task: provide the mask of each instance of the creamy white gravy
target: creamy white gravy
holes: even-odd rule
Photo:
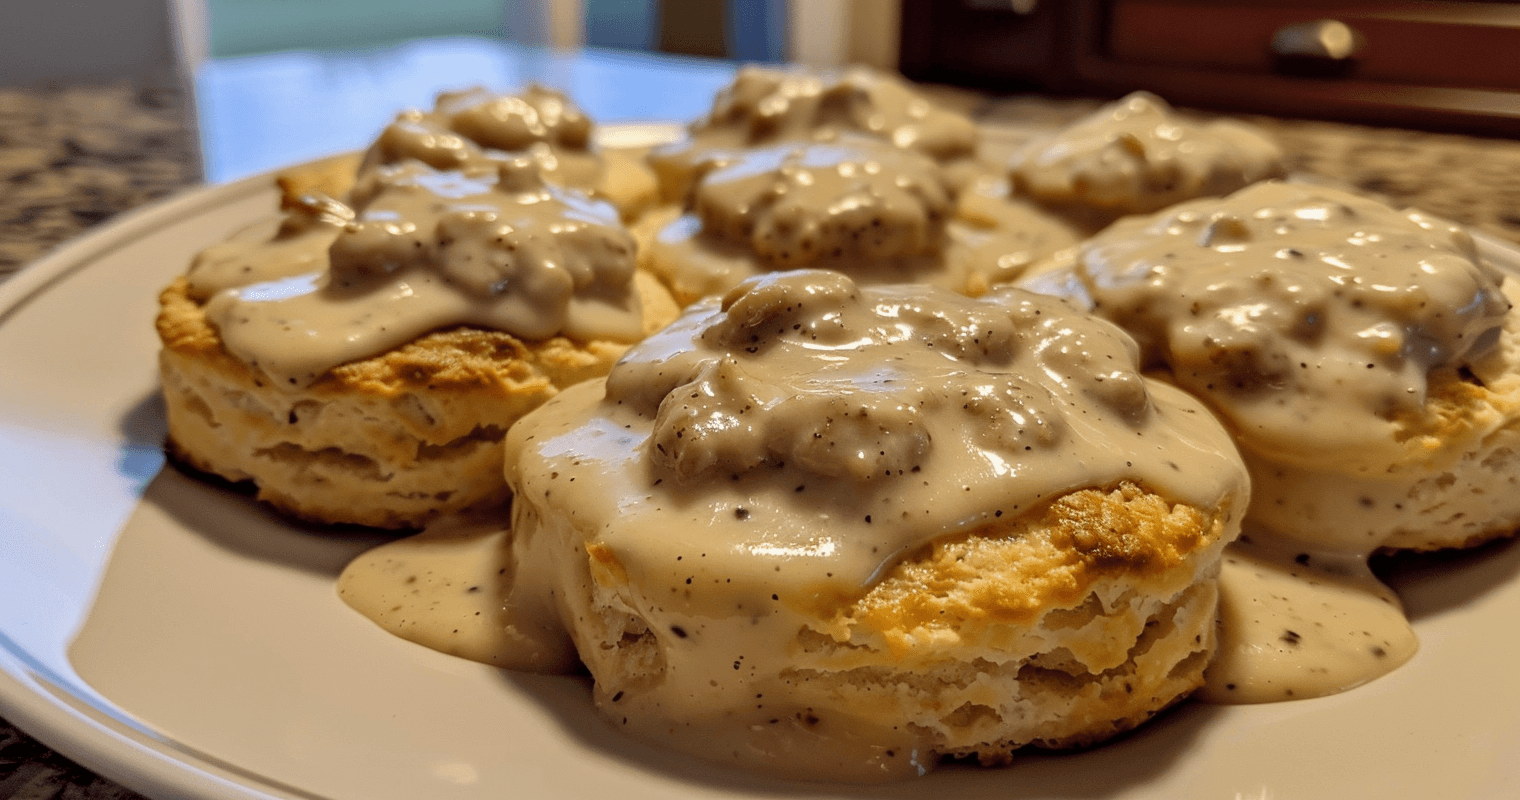
[[[503,529],[485,539],[445,536],[385,546],[344,573],[345,598],[397,634],[421,641],[483,611],[475,592],[461,606],[430,598],[412,577],[495,566],[525,577],[485,599],[505,635],[454,647],[486,662],[533,670],[573,656],[554,615],[565,613],[552,592],[611,577],[671,591],[637,601],[665,644],[663,668],[685,677],[642,697],[597,698],[607,716],[706,757],[733,750],[752,765],[866,778],[921,773],[920,743],[839,713],[823,723],[808,710],[744,704],[772,687],[742,681],[743,673],[765,674],[813,605],[856,593],[890,560],[916,543],[969,524],[1000,501],[1015,511],[1051,491],[988,495],[985,480],[1059,486],[1066,467],[1088,469],[1110,454],[1066,447],[1103,438],[1065,416],[1058,398],[968,384],[980,417],[1013,414],[1035,424],[977,435],[931,429],[913,408],[941,405],[963,380],[944,338],[906,365],[884,357],[865,373],[852,372],[841,356],[926,330],[978,328],[932,314],[861,336],[833,277],[754,300],[714,300],[639,351],[608,382],[573,389],[512,445],[530,456],[508,465],[519,499],[516,553],[503,551]],[[1391,215],[1359,198],[1269,184],[1215,214],[1178,209],[1140,235],[1143,219],[1083,250],[1092,268],[1066,277],[1109,313],[1158,321],[1139,334],[1152,354],[1173,334],[1188,342],[1205,395],[1286,419],[1297,443],[1342,457],[1345,420],[1376,426],[1422,391],[1419,377],[1433,365],[1483,349],[1502,307],[1463,233],[1418,215]],[[1221,650],[1202,696],[1214,702],[1262,702],[1330,694],[1366,682],[1403,664],[1418,646],[1395,598],[1365,567],[1377,543],[1328,541],[1313,549],[1263,533],[1228,553],[1222,572]],[[805,175],[823,144],[777,147],[749,160],[731,151],[703,168],[732,169],[732,184],[715,183],[706,209],[715,222],[703,257],[727,258],[725,278],[694,292],[722,291],[755,272],[751,248],[757,216],[756,163]],[[1199,149],[1147,144],[1186,141],[1180,129],[1159,123],[1104,144],[1163,163],[1162,170],[1120,172],[1149,191],[1213,184],[1175,160]],[[589,531],[592,546],[611,556],[608,574],[580,575],[556,554]],[[951,450],[970,454],[946,484],[897,480]],[[778,346],[803,298],[831,309],[806,324],[811,347]],[[1131,461],[1126,467],[1182,496],[1200,489],[1156,461]],[[1071,407],[1101,401],[1134,412],[1134,393],[1087,383]],[[666,246],[689,246],[704,235],[705,219],[694,212],[671,227]],[[1286,382],[1260,365],[1292,361],[1314,350],[1314,370]],[[1320,404],[1311,415],[1260,399],[1285,389]],[[575,520],[551,526],[534,509],[552,496]],[[780,520],[783,537],[744,538],[757,520]],[[798,358],[819,363],[819,385],[798,381]],[[1257,266],[1242,285],[1223,277],[1244,258]],[[898,539],[881,521],[913,520],[914,538]],[[1285,437],[1269,424],[1246,423],[1250,437]],[[1353,408],[1327,424],[1322,412],[1348,397]],[[354,598],[410,593],[411,601],[389,605]],[[1151,392],[1152,414],[1175,401],[1164,388]],[[842,493],[874,510],[867,516],[831,499]],[[439,579],[428,586],[457,597],[463,582]],[[910,383],[900,376],[927,363],[933,376]],[[1378,387],[1365,380],[1367,362],[1386,370]],[[1230,468],[1211,462],[1214,494]],[[1417,254],[1384,274],[1396,249]],[[830,382],[846,387],[841,400],[816,391]],[[892,250],[913,234],[866,244]],[[1208,367],[1237,380],[1209,385]],[[1039,452],[1039,471],[1022,465],[1030,452]],[[1053,351],[1099,353],[1085,344]],[[754,593],[754,584],[776,588],[769,598]],[[913,304],[897,298],[894,320]]]
[[[1166,369],[1168,378],[1210,404],[1232,430],[1253,476],[1253,500],[1247,519],[1256,548],[1234,552],[1223,573],[1225,652],[1210,670],[1207,697],[1220,702],[1253,702],[1327,694],[1359,685],[1404,663],[1415,651],[1415,639],[1394,595],[1366,571],[1365,560],[1380,548],[1406,546],[1398,533],[1432,523],[1409,494],[1406,467],[1425,468],[1441,459],[1431,448],[1400,434],[1403,418],[1423,413],[1431,370],[1453,370],[1492,349],[1509,309],[1494,271],[1479,260],[1469,235],[1456,226],[1324,187],[1267,182],[1218,200],[1185,203],[1151,217],[1123,219],[1075,250],[1069,265],[1036,279],[1045,288],[1088,299],[1095,310],[1135,334],[1152,365]]]
[[[526,155],[537,161],[548,182],[586,189],[596,186],[604,168],[592,145],[593,122],[560,92],[532,84],[518,94],[502,94],[479,88],[439,94],[432,111],[413,109],[401,112],[381,133],[367,151],[359,172],[357,192],[362,195],[376,168],[416,160],[441,171],[488,168],[504,160],[512,160]]]
[[[459,170],[440,171],[414,160],[374,167],[365,183],[355,190],[355,210],[342,215],[337,201],[322,201],[323,216],[289,236],[239,238],[220,247],[191,267],[191,283],[219,289],[204,304],[228,351],[282,385],[305,386],[336,365],[384,352],[440,328],[459,324],[504,331],[531,341],[562,335],[579,340],[634,341],[642,334],[642,310],[634,285],[635,245],[612,206],[545,182],[534,159],[516,158]],[[307,271],[290,274],[298,263]],[[237,283],[227,288],[229,273]]]
[[[1029,143],[1015,155],[1009,169],[1015,192],[1049,203],[1095,209],[1115,214],[1150,212],[1192,198],[1222,195],[1258,181],[1284,175],[1283,156],[1278,147],[1251,126],[1227,119],[1196,125],[1180,119],[1162,99],[1145,92],[1136,92],[1049,136]]]
[[[732,755],[752,767],[862,780],[918,774],[929,766],[913,736],[878,729],[846,711],[835,714],[740,701],[782,688],[743,680],[744,674],[772,674],[787,642],[815,606],[857,593],[889,561],[918,542],[968,524],[998,505],[1016,511],[1064,482],[1111,461],[1090,449],[1112,434],[1074,425],[1066,409],[1094,406],[1135,413],[1134,384],[1121,380],[1108,387],[1072,378],[1128,347],[1084,330],[1078,346],[1063,346],[1050,328],[1031,342],[978,315],[926,314],[901,295],[874,301],[875,322],[861,322],[857,289],[840,277],[772,276],[751,292],[703,303],[682,323],[640,347],[608,380],[576,388],[514,436],[513,447],[525,456],[508,466],[520,497],[517,557],[531,564],[532,586],[507,595],[533,599],[602,579],[673,590],[630,600],[665,644],[663,669],[685,677],[643,696],[597,697],[605,714],[645,734],[712,759]],[[1227,551],[1221,577],[1221,645],[1201,696],[1210,702],[1251,703],[1314,697],[1346,690],[1396,669],[1418,646],[1395,595],[1366,569],[1367,556],[1379,545],[1351,535],[1298,544],[1267,531]],[[959,360],[994,363],[1014,352],[1040,352],[1045,373],[1068,376],[1054,396],[963,384]],[[1419,335],[1426,347],[1409,356],[1464,352],[1459,334],[1494,314],[1482,286],[1484,268],[1441,270],[1426,264],[1420,275],[1449,277],[1474,292],[1459,309],[1468,321],[1435,325],[1450,336]],[[1202,474],[1183,476],[1155,461],[1130,461],[1121,471],[1201,503],[1233,469],[1216,461],[1229,447],[1217,441]],[[919,414],[966,389],[978,400],[973,417],[983,420],[1013,413],[1034,424],[999,431],[947,433]],[[566,564],[564,541],[585,541],[614,564],[605,574],[585,576]],[[950,477],[919,482],[900,480],[944,452],[966,453]],[[1299,219],[1336,220],[1317,194],[1302,213],[1246,215],[1288,229]],[[844,359],[918,337],[934,345],[906,355]],[[571,522],[546,523],[535,509],[547,503],[570,510]],[[745,539],[759,520],[779,520],[779,535]],[[1171,417],[1167,390],[1151,389],[1152,413]],[[908,519],[919,532],[906,541],[881,523]],[[1404,241],[1372,226],[1354,225],[1372,242]],[[1097,297],[1111,287],[1086,274],[1077,283]],[[1012,481],[1014,491],[985,494],[979,487],[989,480]],[[541,628],[540,650],[564,640],[556,628]],[[535,625],[555,613],[525,600]],[[988,335],[967,351],[963,332],[985,330]],[[1419,319],[1420,303],[1398,303],[1394,308]],[[490,661],[533,668],[512,656],[494,655]],[[519,652],[512,640],[502,639],[500,653]],[[1180,239],[1208,248],[1217,239]],[[1162,227],[1168,237],[1192,222]],[[1404,331],[1424,330],[1405,319]]]

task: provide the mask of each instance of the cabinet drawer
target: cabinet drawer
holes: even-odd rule
[[[1281,72],[1287,56],[1281,51],[1295,42],[1284,42],[1274,49],[1274,39],[1295,33],[1310,37],[1313,24],[1333,19],[1344,26],[1333,35],[1353,32],[1356,48],[1333,74],[1362,80],[1457,88],[1520,89],[1520,6],[1495,3],[1432,2],[1403,3],[1208,3],[1183,0],[1115,0],[1109,25],[1108,46],[1111,57],[1124,62],[1191,67],[1208,67],[1259,73]]]

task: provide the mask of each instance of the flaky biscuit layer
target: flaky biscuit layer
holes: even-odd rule
[[[940,541],[894,565],[859,598],[821,599],[809,622],[800,626],[779,671],[758,681],[776,688],[765,692],[822,726],[848,716],[849,725],[907,730],[933,754],[1002,764],[1021,747],[1066,748],[1091,745],[1130,729],[1196,690],[1214,649],[1218,567],[1231,511],[1174,505],[1130,483],[1109,490],[1091,489],[1071,493],[1032,513],[982,530]],[[583,551],[579,582],[564,593],[578,648],[597,682],[596,697],[606,715],[639,723],[639,698],[666,679],[664,647],[677,646],[664,631],[652,630],[624,597],[627,574],[593,542]],[[553,513],[546,509],[522,508],[518,514]],[[794,724],[783,713],[772,724]]]

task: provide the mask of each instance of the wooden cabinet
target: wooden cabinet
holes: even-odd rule
[[[1520,135],[1520,5],[1504,2],[1447,2],[1440,0],[1377,2],[1309,2],[1305,0],[1042,0],[1022,14],[1004,0],[903,0],[902,70],[912,78],[970,83],[980,87],[1112,94],[1148,88],[1176,102],[1225,109]]]

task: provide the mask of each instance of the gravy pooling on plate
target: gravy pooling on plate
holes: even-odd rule
[[[976,755],[990,762],[1027,743],[1095,742],[1139,722],[1194,687],[1213,642],[1213,574],[1246,497],[1244,471],[1218,423],[1185,394],[1140,378],[1129,338],[1057,300],[1012,290],[979,301],[920,286],[860,288],[838,272],[798,271],[763,276],[695,306],[677,323],[632,348],[606,380],[568,389],[509,433],[507,471],[515,492],[511,543],[495,560],[507,574],[483,588],[508,615],[501,662],[534,669],[580,655],[597,679],[598,706],[612,721],[705,758],[818,779],[911,775],[929,766],[932,753]],[[922,591],[951,591],[958,581],[1003,576],[1003,587],[972,590],[951,617],[919,610],[912,600],[863,600],[896,568],[957,537],[1000,537],[1025,554],[972,579],[946,578]],[[355,605],[428,610],[428,564],[399,543],[366,556],[344,573],[340,590]],[[1123,486],[1127,502],[1156,502],[1155,518],[1136,527],[1092,510],[1047,530],[1035,521]],[[855,681],[882,670],[901,670],[901,679],[945,683],[912,702],[886,692],[869,710],[848,699]],[[961,721],[955,710],[970,703],[989,715],[982,723]],[[987,684],[947,677],[972,668],[985,670]],[[1048,670],[1087,690],[1028,677]],[[404,636],[408,625],[387,614],[382,624]],[[537,634],[547,639],[522,648],[518,639]]]

